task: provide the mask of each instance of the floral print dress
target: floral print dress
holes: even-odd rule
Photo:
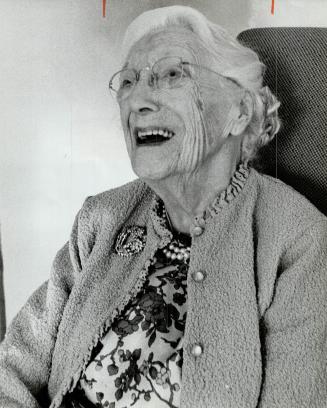
[[[180,260],[167,258],[163,249],[159,249],[156,254],[143,287],[136,297],[130,301],[119,317],[114,320],[112,325],[94,350],[91,360],[80,380],[75,391],[84,400],[90,401],[97,407],[117,408],[132,407],[139,408],[143,407],[152,408],[170,407],[175,408],[179,407],[180,398],[183,356],[183,338],[187,309],[187,279],[188,263]],[[184,245],[190,245],[190,237],[184,236]]]

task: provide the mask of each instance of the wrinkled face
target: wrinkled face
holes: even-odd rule
[[[196,35],[189,31],[178,27],[172,27],[144,37],[132,47],[127,58],[126,66],[141,71],[139,80],[133,88],[127,98],[119,100],[122,124],[128,152],[134,171],[141,179],[163,179],[170,176],[190,174],[200,170],[208,158],[218,153],[226,139],[229,129],[231,107],[235,98],[235,85],[228,80],[205,70],[197,70],[197,79],[187,76],[180,82],[179,87],[159,89],[154,87],[151,78],[151,71],[145,67],[151,67],[155,62],[164,57],[181,57],[183,61],[202,65],[219,72],[219,67],[213,65],[212,58],[202,45]]]

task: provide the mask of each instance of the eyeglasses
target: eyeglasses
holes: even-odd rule
[[[199,65],[183,61],[181,57],[164,57],[155,62],[151,67],[148,66],[138,71],[136,69],[126,68],[119,71],[112,76],[109,82],[109,88],[119,101],[128,98],[136,84],[140,79],[141,72],[144,70],[150,71],[149,85],[157,90],[174,89],[183,86],[191,80],[196,79],[199,73],[198,70],[205,70],[209,73],[217,75],[223,78],[231,80],[238,85],[236,81],[232,78],[226,77],[206,67]],[[210,80],[204,85],[213,87],[214,85]]]

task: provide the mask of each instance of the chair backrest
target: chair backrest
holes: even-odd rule
[[[282,129],[274,141],[262,149],[257,166],[262,171],[281,179],[304,195],[318,208],[327,215],[327,49],[327,28],[263,28],[247,30],[239,34],[238,39],[245,45],[255,50],[267,67],[265,82],[281,101],[280,116],[283,122]]]
[[[6,326],[6,320],[5,307],[4,296],[3,275],[3,263],[1,247],[1,234],[0,236],[0,342],[2,341],[5,334]]]

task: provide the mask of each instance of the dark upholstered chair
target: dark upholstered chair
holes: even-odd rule
[[[327,215],[327,50],[327,28],[304,28],[264,28],[247,30],[239,34],[238,39],[244,44],[255,50],[267,67],[265,82],[277,96],[282,104],[279,112],[283,122],[282,128],[276,139],[269,145],[262,149],[258,162],[255,166],[265,173],[275,176],[293,187],[306,197],[319,209]]]

